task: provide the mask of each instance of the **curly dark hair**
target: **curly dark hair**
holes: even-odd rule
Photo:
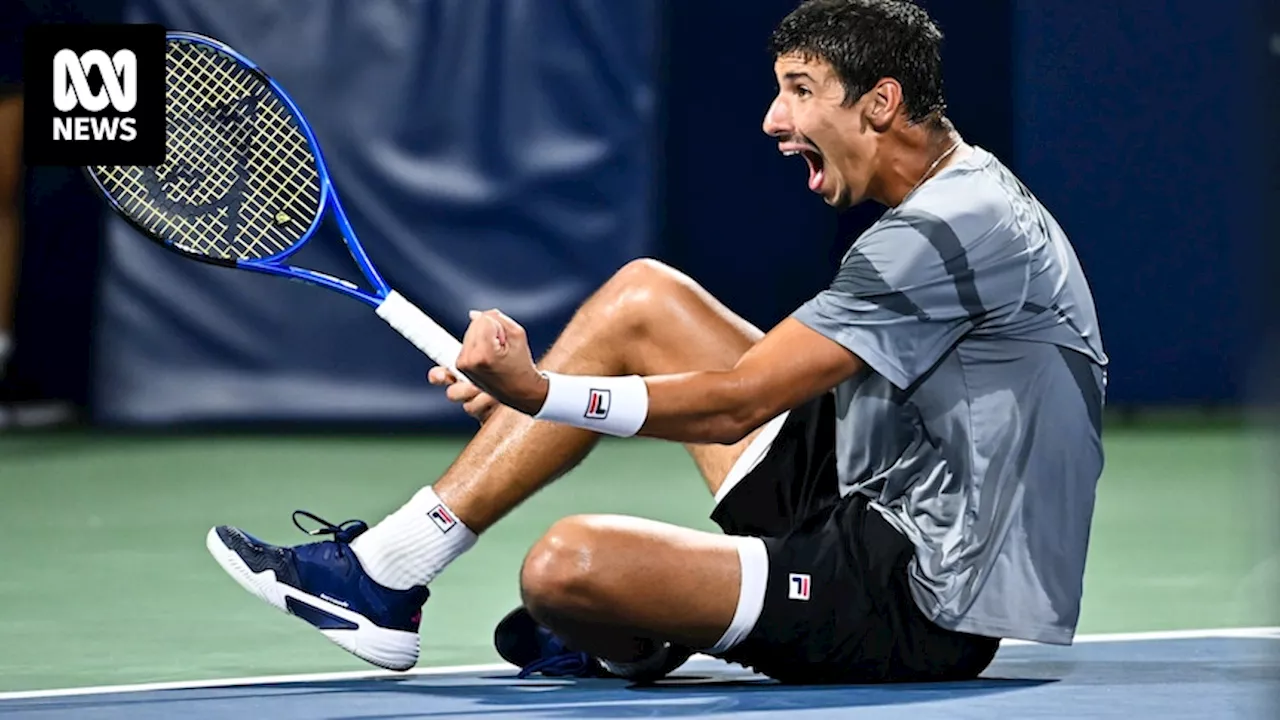
[[[769,49],[775,59],[782,55],[797,54],[809,60],[820,59],[832,66],[845,87],[845,104],[852,104],[885,77],[895,78],[902,86],[904,102],[910,122],[940,118],[946,107],[943,90],[940,48],[943,34],[924,9],[906,0],[807,0],[782,20],[770,38]]]

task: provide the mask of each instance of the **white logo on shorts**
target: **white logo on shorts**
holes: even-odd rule
[[[810,598],[811,584],[811,579],[809,574],[803,574],[793,573],[789,575],[789,599],[806,601]]]

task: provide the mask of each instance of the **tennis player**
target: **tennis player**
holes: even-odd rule
[[[1072,246],[1054,218],[995,156],[966,142],[945,115],[938,29],[923,9],[902,0],[809,0],[785,18],[771,37],[778,91],[763,120],[764,133],[808,166],[808,188],[839,210],[871,199],[888,210],[853,243],[830,285],[765,334],[735,315],[688,277],[655,261],[628,264],[584,303],[545,357],[535,365],[523,328],[497,310],[473,313],[457,366],[475,385],[435,367],[429,378],[484,422],[445,475],[375,525],[325,526],[334,539],[290,548],[269,545],[231,527],[210,531],[210,551],[247,589],[299,616],[360,657],[383,667],[408,668],[417,660],[419,613],[432,580],[509,511],[584,458],[601,435],[657,437],[685,444],[715,500],[718,535],[627,516],[578,516],[561,519],[527,552],[520,579],[523,608],[506,621],[499,648],[526,666],[565,670],[558,655],[579,653],[586,668],[647,680],[671,670],[693,649],[746,665],[787,683],[951,680],[975,677],[987,667],[1004,637],[1068,645],[1076,630],[1096,486],[1104,463],[1100,438],[1106,363],[1091,293]]]

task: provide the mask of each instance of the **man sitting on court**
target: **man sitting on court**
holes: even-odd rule
[[[469,383],[438,367],[429,376],[484,424],[443,476],[376,525],[327,526],[334,540],[288,548],[266,544],[233,527],[217,527],[207,537],[212,554],[246,589],[315,625],[333,641],[375,665],[405,670],[418,659],[420,611],[431,581],[509,511],[584,458],[601,434],[660,438],[686,444],[716,503],[713,515],[723,536],[630,517],[583,516],[561,519],[529,551],[519,577],[524,606],[507,629],[542,634],[516,661],[525,666],[563,647],[622,677],[653,679],[700,650],[789,682],[860,682],[972,678],[987,668],[1003,637],[1066,645],[1075,635],[1096,485],[1103,465],[1100,431],[1106,363],[1090,291],[1070,242],[1052,216],[999,160],[965,141],[944,115],[939,30],[921,8],[901,0],[809,0],[784,19],[771,38],[778,92],[763,121],[783,154],[801,156],[808,165],[808,187],[838,210],[871,199],[888,209],[849,249],[830,285],[765,334],[735,315],[689,278],[655,261],[633,261],[590,296],[536,367],[520,325],[496,310],[473,314],[456,367]]]

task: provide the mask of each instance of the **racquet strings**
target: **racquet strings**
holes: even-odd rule
[[[170,37],[167,46],[166,79],[166,155],[161,166],[96,166],[88,168],[125,216],[146,233],[183,251],[222,261],[263,259],[280,253],[305,239],[322,206],[317,160],[292,113],[263,77],[240,64],[234,58],[205,45]]]

